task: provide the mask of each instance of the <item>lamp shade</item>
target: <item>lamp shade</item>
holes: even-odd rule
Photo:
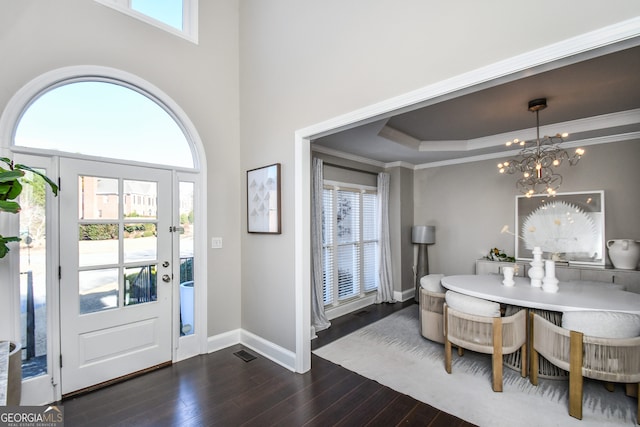
[[[435,226],[416,225],[412,227],[412,242],[420,244],[431,244],[435,243]]]

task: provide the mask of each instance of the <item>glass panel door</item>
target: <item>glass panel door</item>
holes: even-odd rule
[[[61,158],[61,180],[69,183],[61,194],[61,272],[61,295],[62,391],[63,395],[172,360],[171,298],[173,277],[171,220],[172,214],[171,171]]]

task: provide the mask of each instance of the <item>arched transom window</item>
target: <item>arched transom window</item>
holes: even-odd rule
[[[183,168],[194,168],[194,156],[184,131],[172,115],[148,94],[116,82],[83,80],[66,83],[55,87],[35,98],[24,112],[15,131],[14,144],[17,146],[110,158],[134,162],[157,164]]]

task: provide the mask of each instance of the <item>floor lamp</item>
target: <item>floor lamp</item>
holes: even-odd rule
[[[418,244],[418,256],[415,283],[415,301],[419,303],[420,295],[420,279],[429,273],[427,248],[427,244],[435,244],[435,226],[429,226],[420,225],[412,227],[412,241],[414,244]]]

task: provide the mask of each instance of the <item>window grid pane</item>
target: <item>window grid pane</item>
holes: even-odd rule
[[[329,189],[323,189],[323,202],[322,225],[322,237],[324,246],[333,244],[334,222],[333,220],[334,216],[334,206],[333,199],[334,191]]]
[[[359,247],[355,244],[349,245],[342,245],[338,247],[338,254],[337,258],[338,270],[338,300],[348,299],[359,295],[360,291],[360,258]]]
[[[378,272],[377,253],[378,241],[368,242],[363,244],[363,286],[365,292],[377,290],[378,284]]]
[[[368,241],[373,240],[377,240],[378,227],[377,220],[377,198],[376,194],[369,193],[365,193],[362,195],[363,227],[363,240]]]
[[[351,191],[338,190],[338,194],[336,218],[338,244],[358,242],[360,235],[360,211],[359,194]]]

